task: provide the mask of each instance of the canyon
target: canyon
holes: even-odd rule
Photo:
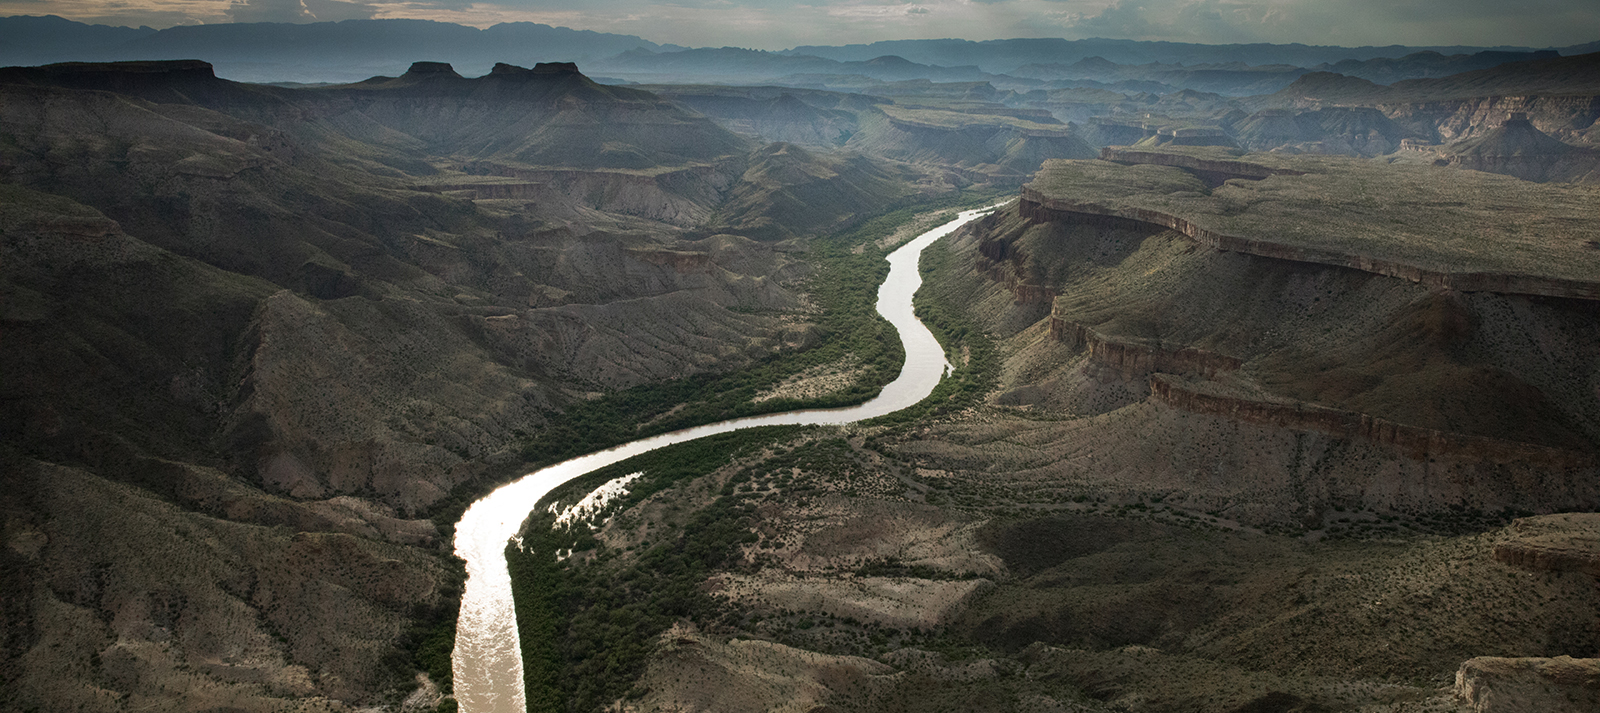
[[[831,710],[1498,711],[1594,696],[1596,451],[1600,441],[1600,237],[1593,226],[1594,54],[1433,57],[1285,69],[1035,61],[1026,73],[875,58],[785,59],[738,49],[669,53],[659,46],[605,63],[607,73],[740,62],[762,85],[597,82],[566,60],[472,65],[408,60],[386,75],[345,84],[242,84],[197,59],[0,68],[0,442],[3,605],[0,674],[8,709],[443,710],[518,707],[503,689],[484,704],[451,664],[468,569],[451,554],[473,533],[460,516],[494,488],[569,457],[708,423],[754,416],[768,427],[640,454],[513,501],[476,549],[510,556],[519,636],[491,636],[490,647],[521,647],[529,709],[735,710],[796,704]],[[970,207],[1006,204],[925,250],[915,312],[940,343],[909,349],[868,307],[891,248]],[[849,426],[812,426],[776,413],[866,403],[881,391],[895,406]],[[558,526],[550,512],[634,472],[614,501]],[[945,376],[926,399],[889,385],[902,363]]]

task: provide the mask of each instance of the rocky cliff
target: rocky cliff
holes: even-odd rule
[[[1300,518],[1319,524],[1331,505],[1428,511],[1456,502],[1487,509],[1586,507],[1600,495],[1592,486],[1600,412],[1590,379],[1599,337],[1592,320],[1594,287],[1543,279],[1479,280],[1470,292],[1357,256],[1317,255],[1298,246],[1212,233],[1176,215],[1107,205],[1098,195],[1069,194],[1049,185],[1050,165],[1015,208],[976,225],[956,243],[965,271],[950,286],[981,323],[1012,345],[996,402],[1042,414],[1072,414],[1074,421],[1030,428],[1029,445],[1018,450],[986,445],[967,452],[964,458],[994,458],[994,468],[1043,487],[1160,493],[1266,520]],[[1237,160],[1167,154],[1160,170],[1208,171],[1228,190],[1301,177],[1271,170],[1304,171],[1290,163],[1238,166]],[[1166,173],[1144,173],[1144,156],[1134,156],[1128,171],[1167,196]],[[1204,181],[1173,177],[1173,185],[1200,194]],[[1558,347],[1528,351],[1514,345],[1529,341]],[[1048,309],[1031,297],[1035,291],[1049,294]],[[958,427],[946,438],[973,437]],[[1134,152],[1107,150],[1108,159]]]
[[[1568,655],[1554,658],[1507,658],[1485,657],[1471,659],[1463,664],[1457,675],[1454,691],[1457,698],[1473,713],[1506,713],[1536,710],[1554,713],[1578,713],[1600,707],[1600,659],[1574,659]]]
[[[1045,196],[1024,187],[1021,210],[1031,218],[1077,221],[1095,225],[1141,227],[1173,230],[1209,248],[1299,262],[1345,267],[1408,280],[1433,288],[1600,300],[1600,283],[1495,273],[1448,273],[1366,256],[1293,246],[1262,239],[1253,239],[1219,233],[1202,228],[1179,216],[1151,210],[1138,209],[1106,210],[1101,207]]]
[[[1555,139],[1536,128],[1523,112],[1513,112],[1499,127],[1439,149],[1439,153],[1449,165],[1467,169],[1504,174],[1532,181],[1557,181],[1573,183],[1600,183],[1600,151],[1570,145]]]
[[[1119,186],[1134,191],[1131,196],[1100,200],[1065,191],[1050,182],[1080,169],[1095,170],[1081,164],[1056,164],[1039,182],[1023,187],[1020,211],[1039,220],[1075,220],[1110,226],[1139,226],[1176,231],[1209,248],[1293,261],[1346,267],[1413,281],[1432,288],[1600,300],[1600,281],[1509,271],[1481,271],[1440,269],[1456,251],[1417,255],[1415,262],[1392,258],[1400,252],[1376,246],[1372,254],[1337,247],[1349,241],[1332,224],[1292,226],[1279,232],[1299,239],[1287,240],[1268,235],[1266,222],[1241,219],[1245,206],[1233,205],[1219,193],[1208,196],[1184,196],[1175,202],[1148,195],[1143,201],[1136,185]],[[1131,165],[1171,166],[1218,181],[1219,188],[1229,178],[1260,180],[1270,176],[1309,176],[1303,171],[1176,153],[1112,148],[1103,149],[1102,160]],[[1307,214],[1323,209],[1331,219],[1342,197],[1335,193],[1312,200]],[[1576,245],[1565,228],[1551,231],[1550,247],[1570,249]],[[1199,225],[1198,220],[1253,229],[1251,235],[1231,234],[1225,229]],[[1195,219],[1153,206],[1189,207],[1199,217]],[[1337,191],[1342,187],[1325,185],[1324,190]],[[1246,183],[1230,187],[1243,190]],[[1518,267],[1535,263],[1519,261]],[[1293,218],[1309,217],[1298,212]],[[1307,177],[1308,186],[1317,179]]]

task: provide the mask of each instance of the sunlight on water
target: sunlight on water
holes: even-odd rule
[[[899,376],[872,400],[854,407],[797,411],[738,419],[659,435],[565,461],[527,475],[490,493],[466,511],[456,527],[456,554],[465,560],[468,576],[463,593],[453,660],[454,691],[464,713],[523,713],[525,705],[520,652],[504,549],[539,499],[560,484],[594,470],[658,448],[744,428],[772,425],[843,424],[893,413],[925,399],[951,368],[933,334],[913,316],[912,296],[922,283],[917,264],[923,249],[963,225],[997,208],[993,206],[961,213],[958,218],[919,236],[888,255],[891,271],[878,292],[877,310],[898,330],[907,356]]]

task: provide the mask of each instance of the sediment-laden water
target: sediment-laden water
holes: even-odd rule
[[[462,598],[453,663],[454,693],[463,713],[523,713],[525,707],[522,664],[504,549],[539,499],[553,488],[573,478],[651,450],[733,430],[770,425],[838,425],[890,414],[925,399],[950,368],[939,343],[913,314],[912,297],[921,284],[918,263],[921,252],[932,243],[994,208],[962,212],[957,219],[920,235],[887,256],[892,269],[878,292],[877,311],[898,330],[907,357],[898,377],[871,400],[854,407],[795,411],[732,420],[659,435],[565,461],[529,474],[488,494],[465,512],[456,529],[456,554],[465,560],[468,576]]]

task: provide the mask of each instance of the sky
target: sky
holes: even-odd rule
[[[653,42],[697,46],[731,46],[773,50],[809,44],[836,45],[890,39],[959,38],[977,40],[1023,37],[1106,38],[1213,43],[1260,42],[1355,46],[1401,44],[1413,46],[1448,45],[1558,47],[1600,40],[1600,0],[922,0],[915,2],[887,2],[880,0],[681,0],[675,3],[646,0],[217,0],[0,0],[0,15],[53,15],[90,23],[162,28],[183,24],[234,22],[308,22],[368,18],[421,18],[484,27],[501,22],[522,21],[640,36]]]

